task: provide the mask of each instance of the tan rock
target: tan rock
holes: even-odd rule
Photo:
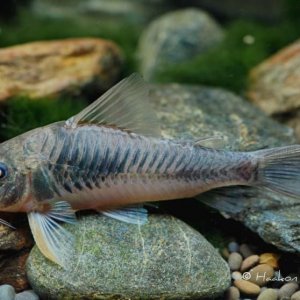
[[[249,277],[249,281],[256,284],[260,286],[264,286],[266,284],[271,280],[274,275],[274,269],[270,266],[267,264],[260,264],[250,270],[249,272],[250,276]]]
[[[244,272],[248,270],[254,266],[257,265],[260,259],[261,258],[257,255],[252,255],[250,256],[245,259],[244,260],[241,265],[241,269],[240,267],[241,272]]]
[[[279,114],[293,111],[300,108],[300,41],[300,40],[285,48],[262,63],[253,69],[250,74],[250,87],[248,93],[248,97],[257,105],[268,114]]]
[[[239,300],[240,298],[240,293],[239,289],[234,286],[232,286],[226,291],[225,296],[225,300]]]
[[[83,38],[79,39],[67,39],[63,40],[34,42],[16,46],[0,49],[0,102],[14,96],[27,96],[33,98],[56,95],[61,93],[70,92],[72,93],[77,92],[88,84],[93,84],[98,88],[103,90],[109,88],[115,81],[120,71],[121,60],[121,54],[119,48],[112,42],[100,39],[88,38]]]
[[[244,279],[234,280],[234,286],[236,286],[239,290],[241,292],[247,295],[251,296],[255,296],[259,294],[260,292],[260,287],[257,285],[249,281],[243,280]]]
[[[274,289],[268,288],[270,289],[267,289],[262,292],[261,293],[258,297],[257,300],[277,300],[278,298],[278,294],[276,290]]]
[[[280,256],[278,254],[274,253],[264,253],[260,255],[259,259],[259,263],[262,264],[267,264],[273,268],[274,269],[278,269],[278,261]]]

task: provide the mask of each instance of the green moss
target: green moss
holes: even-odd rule
[[[184,63],[173,66],[164,66],[156,76],[155,80],[159,82],[174,82],[200,84],[222,87],[238,92],[242,92],[247,87],[247,77],[250,69],[286,45],[292,42],[298,38],[300,34],[300,27],[296,27],[290,22],[285,22],[278,26],[270,26],[262,25],[248,21],[235,21],[226,27],[226,37],[221,45],[205,54],[194,58]]]
[[[101,18],[89,20],[88,18],[81,19],[79,18],[64,18],[64,19],[40,17],[28,12],[23,11],[16,22],[8,24],[1,24],[0,39],[0,47],[4,47],[33,41],[83,37],[93,37],[102,38],[114,41],[120,46],[124,53],[125,57],[125,62],[124,73],[127,74],[132,73],[135,69],[135,59],[134,55],[137,42],[141,29],[137,26],[129,23],[111,22],[108,21],[102,22]]]
[[[84,100],[66,99],[38,99],[32,100],[25,98],[14,98],[9,101],[5,110],[4,119],[5,121],[1,129],[0,136],[1,140],[5,140],[37,127],[46,125],[58,121],[65,120],[83,109],[87,104]]]

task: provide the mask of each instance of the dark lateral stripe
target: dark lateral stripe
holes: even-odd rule
[[[72,193],[72,190],[70,184],[67,182],[66,181],[63,185],[64,189],[70,193]]]
[[[168,149],[163,149],[164,153],[161,154],[161,158],[156,168],[155,172],[159,172],[160,170],[160,169],[164,163],[168,156],[168,151],[165,151]]]
[[[175,173],[179,167],[183,162],[186,157],[186,154],[184,153],[182,153],[180,158],[176,164],[175,167]]]
[[[152,157],[152,159],[149,164],[148,169],[151,169],[158,158],[159,153],[159,149],[156,149]]]
[[[111,159],[110,164],[108,168],[109,169],[109,173],[111,174],[115,173],[118,169],[118,166],[120,158],[121,150],[119,145],[118,145],[114,152],[114,154],[112,158]]]
[[[127,170],[125,170],[125,166],[128,160],[130,153],[130,149],[128,146],[124,154],[123,158],[120,163],[119,166],[118,170],[120,174],[121,173],[127,172]]]
[[[67,138],[63,140],[63,144],[61,148],[61,150],[57,159],[56,163],[59,164],[63,164],[67,161],[66,160],[69,150],[69,144],[67,140]]]
[[[171,157],[169,157],[169,163],[166,165],[165,172],[169,171],[168,170],[174,162],[175,158],[176,160],[177,153],[175,150]]]
[[[141,160],[138,167],[137,172],[141,172],[148,157],[149,153],[148,149],[147,151],[146,149]]]
[[[105,152],[102,158],[101,157],[101,162],[98,170],[98,174],[105,175],[109,174],[108,173],[108,171],[107,167],[109,163],[109,150],[110,150],[108,146],[105,150]]]

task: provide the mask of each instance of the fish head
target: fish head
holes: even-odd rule
[[[22,144],[23,140],[22,135],[0,144],[0,211],[17,212],[23,211],[24,202],[25,198],[28,198],[29,191],[30,175],[30,171],[27,167]]]

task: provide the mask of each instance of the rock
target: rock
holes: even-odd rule
[[[293,126],[299,134],[299,118],[297,117],[300,113],[300,75],[298,71],[300,67],[300,40],[280,51],[253,69],[250,74],[250,87],[248,93],[249,99],[263,110],[270,115],[274,115],[288,124]],[[300,135],[298,135],[298,139],[300,140]]]
[[[246,258],[254,254],[253,252],[247,244],[241,244],[240,247],[239,251],[242,255],[245,259]]]
[[[242,277],[242,276],[241,272],[237,271],[235,271],[231,273],[231,276],[233,280],[241,279]]]
[[[14,288],[10,285],[6,284],[0,286],[0,299],[7,300],[14,300],[15,298],[15,292]]]
[[[143,33],[140,40],[138,50],[138,56],[140,60],[140,70],[146,79],[150,80],[154,78],[156,73],[161,70],[164,66],[170,66],[179,63],[206,52],[220,43],[223,38],[223,34],[222,30],[219,26],[208,14],[201,10],[189,8],[168,13],[154,20]]]
[[[237,252],[239,251],[239,247],[238,243],[234,242],[230,242],[228,245],[228,248],[229,252]]]
[[[117,22],[121,24],[125,22],[139,25],[147,23],[153,18],[165,12],[172,7],[169,2],[165,0],[152,0],[148,1],[142,0],[113,0],[109,1],[103,0],[87,0],[83,1],[79,0],[63,1],[54,2],[50,0],[41,0],[39,1],[34,1],[32,6],[35,14],[45,17],[49,17],[57,19],[71,18],[75,18],[80,20],[89,22],[94,21],[94,26],[97,26],[97,22],[101,18],[101,23],[105,22],[106,23]]]
[[[39,300],[38,294],[37,296],[33,290],[28,290],[23,292],[22,292],[16,295],[15,300]]]
[[[267,117],[258,109],[254,107],[246,101],[225,90],[185,85],[168,84],[166,85],[154,85],[151,94],[151,100],[161,121],[164,137],[171,137],[193,139],[210,136],[219,135],[224,136],[225,144],[224,149],[245,151],[291,144],[296,142],[292,130]],[[259,234],[265,241],[283,250],[293,252],[300,251],[300,242],[299,238],[300,222],[299,216],[300,212],[299,201],[273,192],[252,190],[242,193],[237,187],[228,188],[228,193],[223,191],[223,195],[210,193],[202,196],[203,201],[231,217],[242,222],[248,227]]]
[[[298,291],[291,296],[291,300],[300,300],[300,291]]]
[[[71,39],[52,41],[46,41],[34,42],[0,49],[0,102],[15,96],[26,96],[32,98],[45,97],[49,97],[60,94],[73,93],[77,93],[88,86],[104,90],[113,85],[119,74],[122,59],[119,48],[113,43],[105,40],[88,38]]]
[[[293,282],[290,282],[285,284],[280,288],[278,293],[279,299],[288,299],[298,290],[299,286],[297,283]]]
[[[28,280],[26,275],[25,266],[27,258],[29,253],[29,249],[25,249],[20,252],[17,252],[13,254],[9,254],[1,258],[0,282],[0,284],[8,284],[14,287],[17,292],[24,290],[28,287]]]
[[[225,300],[239,300],[240,298],[240,293],[238,289],[239,288],[237,288],[233,286],[231,286],[226,292],[225,296]]]
[[[234,252],[230,254],[228,260],[228,264],[230,268],[230,269],[234,271],[239,270],[242,262],[242,257],[239,253],[235,252]]]
[[[241,279],[240,280],[236,280],[235,279],[234,284],[240,291],[240,292],[249,296],[255,296],[259,294],[260,292],[260,287],[257,285],[251,282]]]
[[[240,272],[244,272],[248,270],[254,266],[257,265],[260,259],[261,258],[257,255],[252,255],[248,257],[242,262],[240,270],[242,271]]]
[[[10,227],[0,224],[0,251],[16,250],[20,250],[24,248],[28,248],[32,246],[33,242],[29,228],[23,223],[18,222],[16,225],[16,219],[21,216],[13,215],[15,216],[11,216],[11,220],[8,220],[15,225],[16,229],[8,228]],[[5,215],[2,219],[6,220]],[[20,219],[24,220],[24,217]],[[13,220],[13,222],[10,221]]]
[[[274,289],[268,289],[264,290],[258,297],[257,300],[277,300],[278,298],[278,294],[276,290]]]
[[[34,246],[27,263],[27,272],[29,280],[33,288],[41,298],[58,299],[84,298],[89,299],[110,299],[114,298],[123,299],[156,299],[160,298],[169,299],[197,299],[203,297],[213,298],[227,289],[230,283],[230,273],[226,263],[212,246],[196,231],[181,221],[170,216],[156,215],[150,215],[149,222],[142,226],[138,226],[117,221],[107,217],[98,215],[82,216],[76,226],[68,225],[69,230],[75,234],[77,240],[74,255],[70,261],[68,269],[64,270],[48,260]]]
[[[251,275],[248,280],[260,286],[264,286],[265,285],[273,278],[274,274],[274,269],[270,266],[266,264],[260,264],[250,270],[249,273]]]
[[[274,253],[264,253],[259,256],[259,263],[262,264],[266,264],[270,265],[273,269],[278,269],[278,261],[280,256],[278,254]]]

